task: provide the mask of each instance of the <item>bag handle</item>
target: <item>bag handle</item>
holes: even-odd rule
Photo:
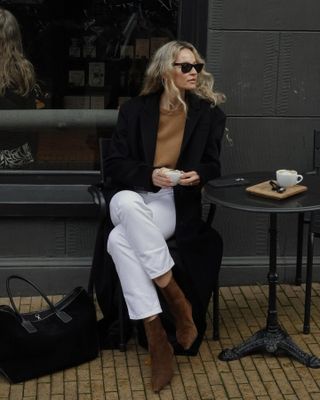
[[[36,327],[29,321],[24,319],[23,315],[19,312],[14,302],[10,286],[10,282],[15,279],[23,281],[27,283],[35,289],[44,299],[51,309],[62,322],[67,323],[71,321],[72,317],[63,311],[57,309],[54,305],[49,299],[36,284],[25,278],[18,275],[12,275],[7,278],[6,283],[6,288],[9,299],[12,307],[17,316],[21,319],[21,324],[29,333],[33,333],[37,332]]]

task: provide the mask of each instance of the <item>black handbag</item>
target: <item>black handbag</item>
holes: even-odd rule
[[[17,275],[13,275],[7,278],[6,287],[12,308],[6,305],[0,306],[0,371],[10,382],[15,383],[38,377],[81,364],[97,357],[99,350],[96,315],[95,309],[92,299],[84,288],[78,287],[54,305],[42,291],[33,283],[27,279]],[[19,313],[13,299],[10,286],[10,280],[17,279],[26,282],[38,291],[50,307],[42,311],[26,313]]]

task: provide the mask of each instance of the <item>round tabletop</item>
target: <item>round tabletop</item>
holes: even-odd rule
[[[260,197],[247,192],[245,188],[265,181],[275,179],[275,172],[252,172],[250,173],[244,173],[227,175],[208,182],[204,188],[204,200],[212,203],[221,205],[230,208],[254,212],[279,213],[295,213],[320,210],[320,177],[317,175],[305,174],[301,185],[307,186],[307,191],[292,196],[286,199],[272,199]],[[230,179],[235,181],[239,178],[243,178],[249,183],[241,186],[217,187],[214,185],[221,183],[223,180]]]

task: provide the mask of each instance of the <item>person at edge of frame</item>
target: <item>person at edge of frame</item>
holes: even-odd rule
[[[0,110],[29,109],[44,108],[44,104],[40,99],[41,88],[36,82],[35,74],[33,65],[24,55],[20,28],[16,18],[10,11],[0,7]],[[19,168],[34,161],[30,144],[25,138],[20,135],[5,135],[2,140],[6,141],[0,147],[0,168]]]

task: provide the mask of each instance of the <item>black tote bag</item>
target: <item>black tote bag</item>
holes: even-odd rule
[[[57,303],[53,304],[38,286],[25,278],[13,274],[7,280],[7,291],[12,307],[4,305],[0,306],[0,371],[10,382],[15,383],[38,377],[81,364],[97,357],[99,350],[95,307],[91,298],[85,289],[81,287],[76,288]],[[46,301],[49,307],[47,310],[27,313],[19,313],[14,303],[9,282],[14,279],[22,280],[36,289]]]

